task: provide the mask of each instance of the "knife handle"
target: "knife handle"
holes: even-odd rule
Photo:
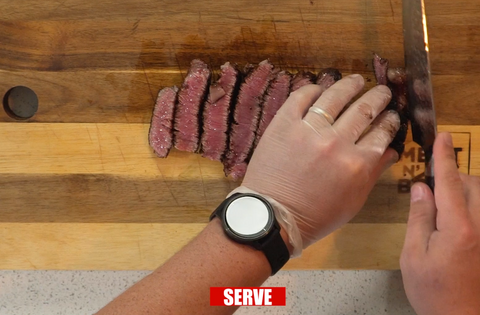
[[[433,193],[434,193],[434,189],[435,185],[434,177],[432,176],[425,176],[425,182],[430,188]]]
[[[434,193],[435,182],[434,181],[434,159],[432,155],[428,154],[426,157],[425,172],[425,182],[430,188],[433,193]]]

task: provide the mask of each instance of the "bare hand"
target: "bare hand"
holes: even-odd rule
[[[352,219],[362,207],[381,173],[398,159],[397,152],[387,148],[399,127],[399,118],[396,112],[383,112],[391,97],[389,89],[384,86],[376,86],[352,104],[344,113],[340,115],[345,106],[364,88],[364,79],[359,75],[353,75],[340,80],[324,92],[320,86],[308,85],[294,92],[281,108],[264,134],[252,158],[242,185],[261,194],[272,198],[280,203],[287,211],[290,219],[298,228],[301,239],[300,247],[305,248]],[[336,120],[332,126],[324,115],[308,111],[311,106],[323,109]]]
[[[480,178],[460,174],[457,168],[451,135],[444,133],[437,137],[434,147],[435,164],[434,169],[436,182],[435,197],[424,183],[414,184],[411,193],[411,206],[405,243],[400,261],[405,288],[408,298],[418,315],[468,314],[480,314]]]

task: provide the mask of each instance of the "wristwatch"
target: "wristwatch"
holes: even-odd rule
[[[284,266],[289,259],[290,254],[287,247],[280,234],[281,228],[276,219],[271,204],[264,198],[258,195],[246,193],[236,193],[223,201],[211,215],[210,220],[216,217],[220,219],[225,233],[231,239],[241,244],[248,245],[264,253],[271,267],[273,275]]]

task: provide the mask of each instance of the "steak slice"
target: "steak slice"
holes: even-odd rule
[[[404,150],[404,142],[405,142],[408,130],[409,110],[407,100],[407,92],[406,73],[404,69],[400,68],[389,68],[387,73],[387,77],[392,91],[392,98],[393,100],[389,106],[398,112],[400,117],[400,128],[390,146],[396,150],[400,157]]]
[[[406,75],[404,69],[395,68],[390,70],[388,67],[388,60],[383,58],[376,54],[374,54],[373,63],[374,70],[377,82],[377,85],[385,85],[389,87],[392,93],[392,98],[389,104],[387,105],[386,110],[394,110],[398,112],[400,119],[400,125],[399,130],[390,144],[389,147],[393,148],[398,154],[400,158],[405,148],[405,142],[408,130],[408,119],[409,121],[408,107],[406,93],[407,89],[406,84]]]
[[[338,69],[332,68],[327,68],[322,70],[321,70],[317,77],[316,82],[316,84],[321,86],[325,90],[332,86],[334,83],[342,78],[342,75]]]
[[[210,86],[210,92],[206,102],[203,114],[203,131],[201,139],[202,152],[202,156],[213,160],[220,161],[222,160],[228,144],[228,134],[230,110],[232,103],[235,101],[237,89],[240,82],[240,78],[239,71],[227,61],[221,68],[221,73],[218,81]]]
[[[172,146],[172,130],[175,107],[177,99],[178,88],[175,86],[165,88],[159,91],[153,112],[149,133],[149,143],[157,156],[164,158],[167,156]]]
[[[228,151],[224,160],[224,169],[226,176],[231,176],[234,180],[238,180],[245,175],[246,167],[254,142],[264,95],[272,77],[273,65],[267,60],[260,63],[255,69],[250,72],[241,85],[236,105],[234,111],[232,124],[230,134]]]
[[[297,90],[303,86],[310,84],[314,84],[316,77],[313,73],[309,72],[306,72],[302,70],[297,73],[293,78],[291,82],[291,86],[290,93],[291,93]]]
[[[279,108],[284,104],[288,97],[290,90],[291,81],[292,77],[291,74],[285,71],[282,71],[277,73],[274,79],[271,83],[267,90],[262,109],[261,116],[258,129],[257,128],[254,147],[256,147],[266,129],[272,120]]]
[[[388,60],[380,57],[379,55],[375,53],[374,56],[373,61],[373,65],[375,76],[377,81],[377,85],[388,85],[387,79],[388,65]]]
[[[397,102],[396,106],[399,112],[406,114],[408,114],[407,97],[407,91],[406,74],[405,69],[401,68],[389,68],[387,73],[387,77],[392,86],[395,93],[396,101]]]
[[[174,126],[174,130],[175,148],[182,151],[194,152],[198,151],[201,128],[201,115],[203,108],[210,81],[211,73],[206,64],[200,60],[196,59],[191,62],[191,66],[187,75],[178,94],[178,102],[175,113]]]

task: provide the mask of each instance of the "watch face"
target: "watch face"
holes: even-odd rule
[[[243,196],[232,201],[228,206],[225,213],[225,219],[227,224],[231,231],[241,237],[252,238],[261,237],[269,232],[273,225],[273,211],[263,202],[257,198],[249,196]]]

